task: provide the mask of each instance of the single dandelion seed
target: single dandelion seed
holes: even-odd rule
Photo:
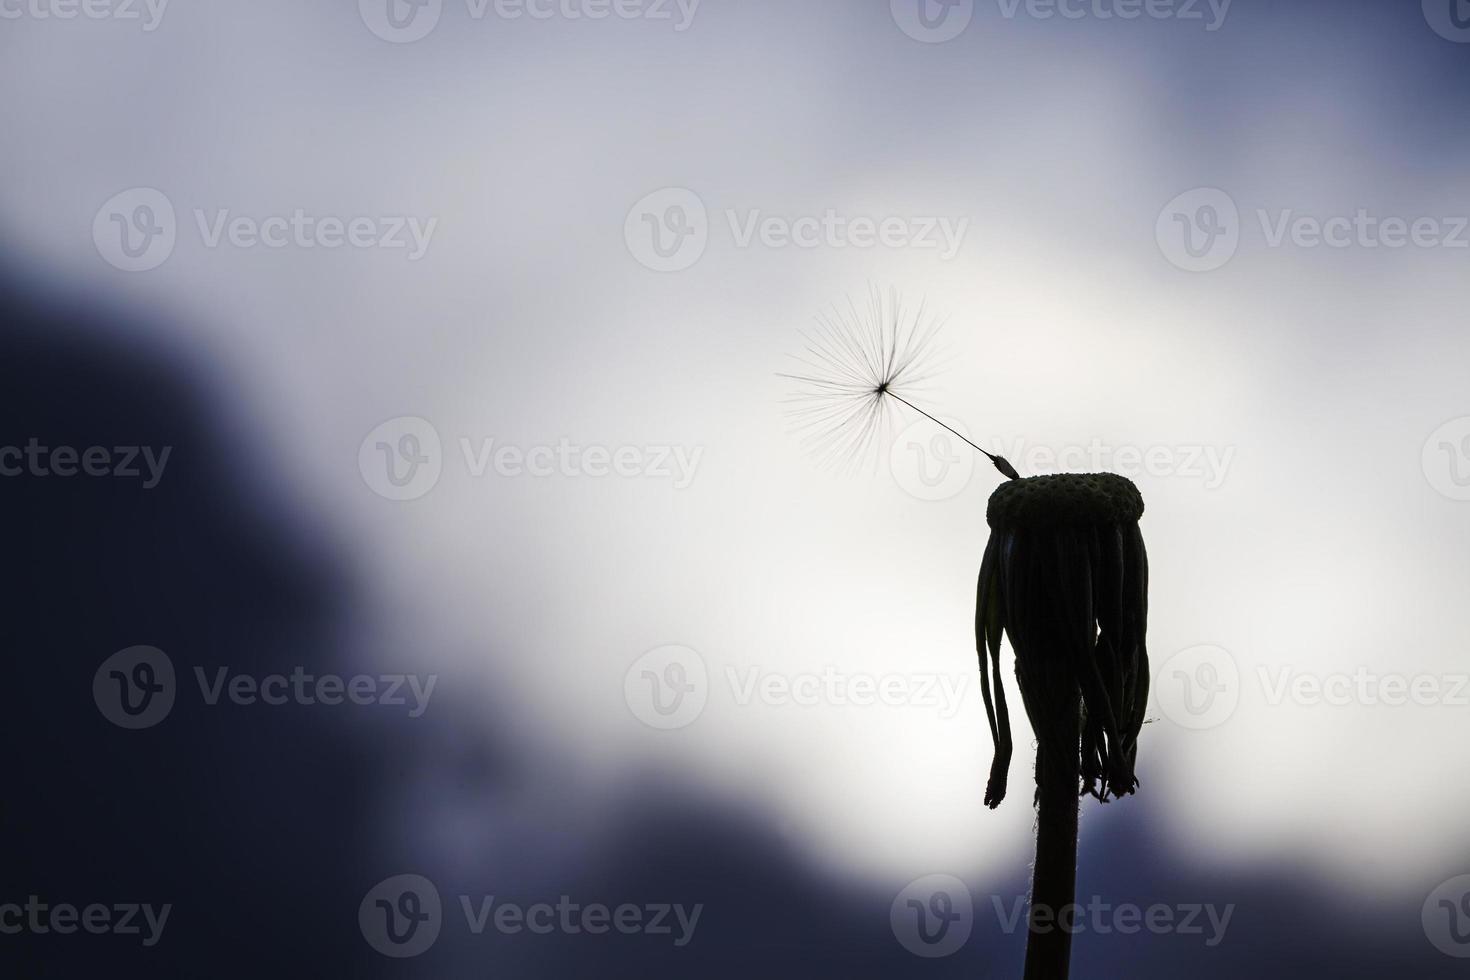
[[[859,466],[870,458],[876,461],[878,449],[892,440],[896,402],[930,419],[987,457],[1010,480],[1020,476],[1006,459],[988,452],[917,404],[926,383],[937,373],[937,342],[943,321],[928,314],[922,302],[911,314],[895,290],[884,293],[874,286],[863,303],[850,299],[817,315],[814,329],[804,333],[805,349],[796,359],[802,367],[778,375],[797,383],[797,389],[786,401],[788,414],[804,448],[822,465],[845,471]]]

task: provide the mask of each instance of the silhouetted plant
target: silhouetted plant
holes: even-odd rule
[[[802,372],[782,375],[801,384],[789,410],[809,449],[823,462],[847,466],[883,443],[892,427],[890,398],[944,427],[990,459],[1007,480],[991,494],[986,515],[992,532],[980,565],[975,623],[982,691],[995,750],[984,802],[993,809],[1005,798],[1012,750],[1009,716],[1000,671],[1001,636],[1009,636],[1023,703],[1036,737],[1037,854],[1033,877],[1025,975],[1028,980],[1066,980],[1074,928],[1076,860],[1079,797],[1090,794],[1103,802],[1136,790],[1135,762],[1149,686],[1146,634],[1148,566],[1139,523],[1145,506],[1134,483],[1113,474],[1059,474],[1022,478],[1005,458],[990,453],[913,403],[914,388],[932,375],[932,346],[940,324],[925,318],[922,306],[910,319],[896,294],[871,291],[865,307],[851,302],[819,317],[816,331],[808,336]]]
[[[1063,917],[1074,905],[1079,794],[1089,793],[1101,801],[1133,793],[1138,784],[1134,770],[1149,684],[1146,638],[1148,560],[1138,522],[1145,507],[1133,482],[1112,474],[1059,474],[1009,481],[992,493],[986,515],[993,532],[983,556],[977,591],[976,630],[984,698],[996,748],[985,803],[994,809],[1005,796],[1011,743],[999,665],[1000,635],[1008,635],[1014,652],[1018,686],[1037,741],[1037,856],[1034,870],[1026,978],[1066,978],[1072,927]],[[987,674],[994,673],[994,702]]]

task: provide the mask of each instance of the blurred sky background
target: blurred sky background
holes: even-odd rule
[[[975,674],[972,603],[995,474],[904,414],[868,470],[837,474],[817,467],[782,418],[783,379],[815,314],[877,285],[945,317],[946,362],[924,402],[1030,472],[1094,467],[1068,450],[1108,447],[1100,466],[1133,476],[1146,498],[1156,703],[1141,739],[1139,796],[1084,811],[1081,894],[1241,905],[1222,946],[1113,938],[1106,969],[1077,941],[1078,976],[1265,975],[1331,961],[1340,975],[1458,976],[1420,921],[1431,891],[1470,870],[1470,698],[1463,608],[1470,557],[1470,238],[1469,36],[1444,3],[1243,1],[1123,20],[1112,1],[1048,8],[980,0],[953,8],[943,42],[902,0],[714,0],[634,18],[506,17],[452,0],[419,11],[424,36],[407,42],[373,3],[170,3],[156,20],[40,18],[34,6],[0,5],[0,229],[11,292],[87,313],[89,343],[171,364],[197,393],[226,497],[218,520],[262,522],[274,540],[321,552],[343,596],[296,659],[441,678],[425,718],[343,729],[367,756],[398,760],[354,785],[365,844],[340,859],[349,928],[357,896],[391,873],[425,873],[446,893],[559,894],[578,882],[612,898],[644,888],[642,852],[671,890],[711,904],[708,928],[763,963],[858,969],[854,949],[894,974],[1016,965],[1023,936],[993,936],[944,961],[909,956],[888,930],[888,902],[914,879],[941,872],[969,883],[983,919],[990,894],[1021,895],[1031,855],[1030,734],[1019,708],[1011,798],[994,813],[981,804],[991,745]],[[296,213],[434,223],[420,257],[410,248],[210,245],[210,222]],[[743,243],[751,216],[789,220],[827,215],[964,231],[954,246]],[[954,704],[743,699],[740,679],[828,672],[956,689]],[[572,954],[507,939],[446,944],[417,962],[366,958],[361,973],[482,976],[491,961],[530,976],[572,969]],[[631,475],[475,473],[462,448],[635,447]],[[702,675],[698,716],[662,729],[639,700],[647,652],[671,646]],[[398,501],[372,473],[377,443],[424,432],[438,437],[433,486]],[[174,211],[172,251],[132,272],[111,233],[161,196]],[[1336,703],[1276,691],[1300,676],[1431,684],[1423,705],[1354,692]],[[624,942],[604,951],[582,942],[607,975],[724,967]],[[33,376],[35,397],[120,413],[59,369]],[[158,640],[129,633],[54,652],[92,668],[115,649]],[[1349,238],[1330,246],[1296,223],[1360,216]],[[660,259],[648,229],[675,234],[685,217],[694,250]],[[789,922],[813,907],[840,925],[772,941]],[[716,914],[746,872],[766,898]],[[1385,218],[1421,229],[1401,248],[1384,243]],[[36,434],[23,413],[5,420],[9,446]]]

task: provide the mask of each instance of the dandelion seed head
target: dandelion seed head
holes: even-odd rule
[[[850,298],[819,313],[811,330],[803,332],[804,350],[794,358],[800,366],[779,375],[794,383],[794,390],[784,401],[785,412],[804,449],[822,466],[847,471],[877,461],[880,449],[892,440],[896,409],[889,395],[909,401],[921,399],[923,388],[937,371],[938,339],[943,320],[930,314],[923,303],[907,307],[897,290],[871,287],[863,300]]]

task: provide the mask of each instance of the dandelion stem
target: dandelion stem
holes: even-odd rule
[[[1076,912],[1075,900],[1078,833],[1080,705],[1074,696],[1072,709],[1061,714],[1068,738],[1060,742],[1064,751],[1049,750],[1045,742],[1038,745],[1037,774],[1037,850],[1033,879],[1024,980],[1067,980]]]
[[[1003,475],[1012,480],[1020,479],[1019,475],[1011,464],[1003,457],[991,453],[985,450],[963,434],[926,411],[889,389],[884,389],[883,393],[893,398],[939,425],[956,436],[989,459]]]

